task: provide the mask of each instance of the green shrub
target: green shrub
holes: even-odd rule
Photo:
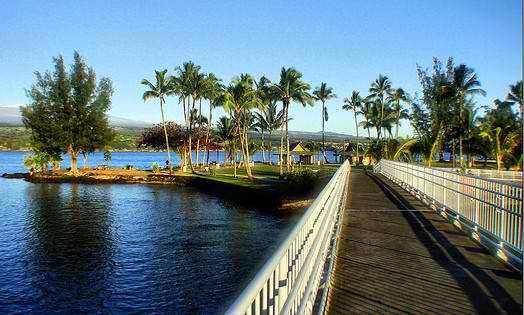
[[[297,190],[305,190],[312,189],[318,181],[318,175],[309,168],[296,168],[293,170],[285,174],[285,179],[288,184],[292,189]]]
[[[127,164],[124,168],[124,169],[129,170],[134,170],[134,166],[130,164]]]
[[[209,174],[212,176],[216,176],[216,169],[214,167],[210,167],[209,170]]]
[[[159,173],[161,171],[161,167],[159,163],[158,162],[154,162],[153,164],[152,162],[151,168],[153,173]]]

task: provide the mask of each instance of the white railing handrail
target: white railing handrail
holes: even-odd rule
[[[501,180],[522,180],[523,176],[523,172],[511,171],[485,170],[479,169],[465,169],[466,173],[458,172],[461,170],[457,168],[435,167],[430,167],[433,169],[453,174],[457,174],[470,177],[477,178],[488,181],[493,182],[500,183]],[[519,183],[508,182],[504,182],[504,184],[520,187]],[[491,175],[504,175],[507,177],[484,177]]]
[[[500,256],[500,252],[514,260],[513,266],[522,266],[522,222],[523,190],[521,186],[491,179],[459,173],[440,168],[430,168],[413,164],[387,160],[383,159],[374,166],[374,172],[382,174],[408,190],[415,192],[421,198],[427,200],[443,215],[450,214],[454,224],[471,232],[473,237],[487,244],[488,249]]]
[[[320,238],[324,239],[322,232],[327,235],[331,226],[325,223],[331,222],[329,210],[340,209],[341,195],[344,191],[346,179],[350,169],[349,162],[342,164],[311,205],[284,240],[227,311],[226,314],[250,314],[253,308],[255,314],[263,313],[262,309],[273,307],[273,314],[280,314],[282,309],[290,310],[298,307],[295,301],[290,299],[296,298],[303,279],[311,277],[307,273],[311,266],[316,250],[309,251],[310,247],[317,250]],[[280,302],[275,306],[276,298],[283,286],[286,290],[286,300]],[[293,277],[289,279],[280,273],[288,274],[290,268],[295,268],[295,264],[300,266],[299,270],[293,270]],[[267,283],[271,281],[277,285],[273,287]],[[292,250],[295,257],[289,257]],[[316,237],[311,241],[312,232]],[[282,264],[283,271],[279,270]],[[266,296],[261,298],[261,294]]]

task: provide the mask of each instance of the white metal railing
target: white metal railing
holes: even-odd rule
[[[481,177],[491,179],[507,180],[517,182],[522,182],[523,178],[523,172],[517,171],[507,171],[503,170],[499,171],[498,170],[482,169],[466,169],[464,175],[468,175]],[[447,171],[451,171],[458,172],[461,170],[457,168],[440,168],[440,167],[436,169],[441,169]]]
[[[339,217],[345,197],[347,177],[350,171],[349,161],[345,161],[339,168],[326,186],[294,227],[291,232],[227,311],[226,314],[247,314],[251,315],[266,314],[308,314],[312,312],[328,251],[330,242],[335,232],[336,221]]]
[[[485,235],[501,249],[508,248],[515,252],[522,263],[522,220],[523,190],[520,185],[468,175],[466,176],[452,171],[387,160],[382,160],[374,166],[374,172],[382,174],[405,188],[413,190],[427,198],[440,209],[444,208],[455,217],[455,221],[467,223],[477,235],[481,233]]]

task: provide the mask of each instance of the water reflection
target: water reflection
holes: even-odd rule
[[[188,188],[163,185],[89,185],[67,184],[33,184],[16,180],[0,182],[0,191],[5,207],[0,209],[0,279],[0,313],[100,313],[127,313],[131,312],[193,314],[217,314],[230,303],[276,245],[276,241],[293,219],[236,205]]]
[[[110,212],[111,202],[110,195],[90,190],[90,194],[85,194],[84,187],[77,184],[40,184],[28,186],[26,192],[30,199],[26,232],[28,241],[26,250],[32,257],[27,267],[32,279],[33,287],[38,293],[42,311],[59,311],[62,306],[64,310],[93,311],[102,307],[111,294],[111,285],[108,281],[113,271],[112,261],[113,249]]]

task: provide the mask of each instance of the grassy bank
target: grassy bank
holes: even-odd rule
[[[151,171],[118,169],[100,170],[88,169],[81,170],[81,175],[76,177],[70,176],[64,170],[29,176],[28,180],[32,182],[53,182],[57,183],[65,182],[100,183],[137,183],[170,184],[195,187],[205,192],[241,202],[249,206],[255,206],[294,210],[308,206],[339,166],[334,165],[324,166],[296,166],[294,170],[301,170],[310,169],[315,176],[307,179],[312,181],[307,185],[298,187],[285,179],[280,179],[279,167],[275,165],[256,165],[252,167],[254,179],[249,180],[244,168],[237,168],[237,177],[234,177],[234,169],[230,167],[213,168],[209,173],[198,169],[196,174],[176,172],[172,175],[165,172],[155,173]]]

